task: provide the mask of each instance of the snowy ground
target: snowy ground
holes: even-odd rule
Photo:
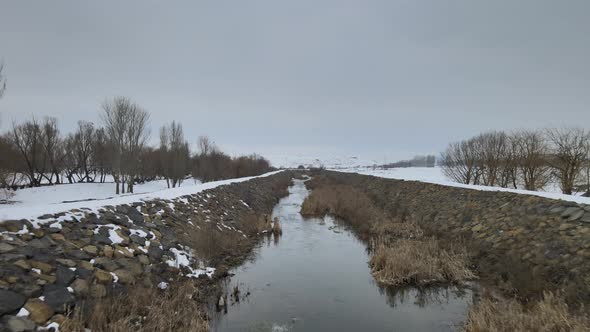
[[[534,195],[553,199],[557,199],[585,204],[590,204],[590,198],[577,195],[565,195],[560,193],[559,188],[555,185],[550,186],[543,192],[539,192],[516,189],[470,185],[461,184],[451,181],[443,175],[441,168],[437,167],[433,168],[406,168],[378,169],[358,167],[359,168],[335,169],[338,171],[363,174],[386,178],[406,180],[425,182],[449,186],[473,189],[487,191],[495,191],[512,192],[522,194]]]
[[[10,198],[14,205],[25,205],[31,207],[40,205],[57,204],[68,202],[91,200],[103,200],[115,197],[115,183],[77,183],[75,184],[68,184],[38,187],[39,188],[29,188],[17,190],[14,196]],[[134,194],[123,194],[118,197],[147,194],[168,189],[165,180],[157,180],[135,185]],[[191,179],[183,182],[181,187],[196,185],[195,180]]]
[[[13,204],[0,204],[0,220],[17,219],[27,219],[34,220],[45,214],[53,214],[74,209],[83,209],[96,210],[104,206],[125,204],[154,199],[171,199],[186,195],[193,194],[223,185],[247,181],[256,177],[241,178],[204,183],[196,183],[192,180],[186,181],[179,187],[171,189],[167,188],[165,181],[155,181],[141,185],[135,187],[136,194],[127,194],[114,197],[115,184],[111,183],[105,184],[87,183],[52,186],[19,190],[11,200],[18,201]],[[278,172],[271,172],[258,177],[269,176]]]

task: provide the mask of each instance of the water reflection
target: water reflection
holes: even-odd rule
[[[471,301],[472,291],[466,286],[429,287],[424,288],[404,287],[397,287],[383,286],[376,284],[380,293],[385,296],[389,305],[393,308],[407,304],[413,304],[421,308],[423,308],[429,305],[447,305],[458,299],[469,301]]]
[[[345,227],[330,217],[319,219],[303,219],[299,213],[300,207],[308,193],[302,181],[296,180],[294,185],[289,189],[290,195],[280,201],[273,211],[273,217],[279,217],[283,228],[283,237],[268,234],[255,251],[251,260],[231,271],[236,275],[228,280],[224,288],[228,298],[228,314],[215,314],[211,325],[213,331],[452,331],[465,318],[471,294],[471,290],[454,287],[422,289],[407,288],[399,289],[381,287],[374,282],[368,264],[369,256],[366,250],[367,246]],[[239,302],[231,297],[232,290],[237,286],[241,289]]]

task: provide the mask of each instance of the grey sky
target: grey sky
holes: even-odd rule
[[[100,103],[107,97],[125,94],[151,112],[154,133],[158,126],[173,119],[182,121],[191,141],[205,133],[231,152],[259,152],[272,158],[287,154],[358,156],[365,159],[404,158],[419,153],[438,153],[448,142],[486,129],[575,125],[590,127],[590,1],[498,0],[421,1],[417,0],[351,1],[344,0],[250,1],[0,1],[0,57],[4,59],[9,88],[0,103],[3,130],[13,121],[33,114],[37,116],[52,115],[59,118],[63,130],[70,130],[79,119],[97,120]]]

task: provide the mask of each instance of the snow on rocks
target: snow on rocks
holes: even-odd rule
[[[0,211],[0,218],[10,215],[11,220],[0,221],[0,270],[7,273],[0,274],[0,286],[20,296],[24,301],[34,299],[51,305],[59,313],[67,312],[80,298],[97,299],[107,296],[112,287],[126,287],[133,284],[148,284],[154,280],[166,280],[175,274],[189,278],[212,277],[217,269],[203,265],[198,254],[190,249],[179,235],[188,229],[201,230],[208,219],[227,234],[232,231],[238,231],[239,219],[253,212],[239,201],[244,190],[230,185],[230,190],[215,189],[216,194],[184,196],[176,199],[167,191],[160,193],[162,197],[142,202],[142,195],[122,197],[118,200],[104,200],[100,206],[95,201],[79,203],[71,211],[59,212],[75,203],[58,204],[60,209],[49,207],[42,216],[33,209],[30,215],[9,205]],[[271,186],[243,185],[250,190],[259,190],[255,200],[251,205],[258,208],[270,209],[276,202]],[[18,313],[25,319],[30,313],[20,304],[8,313],[14,316]],[[49,326],[59,328],[53,321],[35,323],[41,328]],[[200,191],[233,181],[198,186]],[[106,201],[118,204],[105,205]]]

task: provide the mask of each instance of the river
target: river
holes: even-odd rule
[[[303,201],[309,193],[303,180],[295,180],[294,185],[289,188],[289,195],[281,200],[274,209],[273,216],[280,219],[283,229],[282,237],[269,237],[255,249],[252,259],[230,272],[236,274],[227,281],[227,289],[231,290],[236,284],[240,289],[242,297],[240,303],[230,300],[227,312],[215,314],[211,323],[213,331],[440,331],[453,331],[459,329],[466,316],[472,297],[471,290],[454,287],[420,290],[414,288],[396,289],[379,287],[372,278],[368,264],[369,256],[365,245],[351,232],[328,216],[322,219],[304,219],[299,212]]]

